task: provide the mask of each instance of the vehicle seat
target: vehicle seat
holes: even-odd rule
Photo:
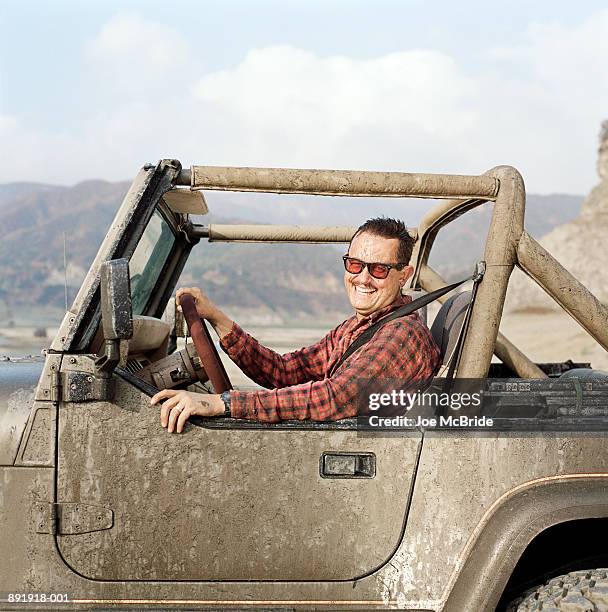
[[[431,328],[431,332],[432,336],[440,350],[441,360],[442,365],[448,363],[449,359],[453,352],[461,329],[464,321],[465,315],[471,299],[471,291],[464,291],[449,298],[441,307],[435,318]]]
[[[138,355],[146,355],[152,362],[167,356],[167,349],[171,327],[167,322],[153,317],[140,315],[135,315],[133,318],[133,335],[128,341],[128,355],[131,357]]]

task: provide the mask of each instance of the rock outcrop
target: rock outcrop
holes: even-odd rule
[[[608,303],[608,145],[608,119],[601,126],[597,166],[600,183],[593,188],[584,201],[580,215],[574,220],[558,227],[538,240],[540,244],[571,273],[579,280],[602,302]],[[505,306],[507,312],[534,310],[555,310],[561,308],[550,298],[531,280],[516,268],[513,273]]]

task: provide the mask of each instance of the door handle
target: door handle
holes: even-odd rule
[[[324,478],[373,478],[376,473],[376,458],[374,453],[367,452],[357,453],[328,452],[321,454],[320,463],[320,475]]]

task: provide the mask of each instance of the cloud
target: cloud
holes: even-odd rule
[[[18,127],[18,122],[16,117],[11,115],[4,115],[0,114],[0,134],[7,134],[17,129]]]
[[[277,124],[289,130],[297,130],[300,135],[311,130],[328,131],[336,138],[363,123],[373,124],[413,122],[428,125],[430,130],[448,129],[455,118],[459,124],[463,109],[459,107],[462,98],[472,94],[473,84],[459,75],[453,62],[449,57],[435,51],[414,51],[395,53],[371,60],[357,60],[346,57],[321,58],[310,52],[288,47],[271,47],[251,51],[234,71],[223,71],[205,76],[195,87],[195,94],[199,99],[213,103],[248,122],[263,124]],[[442,97],[435,96],[439,83],[446,89]]]
[[[295,164],[306,165],[322,163],[343,166],[364,160],[378,167],[403,168],[406,163],[416,161],[417,153],[406,140],[413,133],[417,141],[461,137],[474,120],[474,113],[469,110],[476,93],[476,84],[459,73],[452,59],[436,51],[416,50],[391,54],[368,60],[358,60],[344,56],[320,57],[311,52],[286,46],[251,50],[235,70],[217,72],[205,76],[194,86],[194,97],[203,103],[234,137],[227,144],[241,157],[253,163]]]
[[[186,40],[174,28],[145,19],[135,12],[125,11],[117,14],[105,23],[93,39],[85,46],[84,57],[88,75],[103,85],[103,89],[123,94],[127,92],[134,96],[138,97],[151,86],[166,87],[168,78],[179,72],[183,63],[188,61],[190,48]]]
[[[595,183],[596,137],[608,97],[605,59],[608,55],[608,11],[600,11],[579,24],[542,23],[528,27],[508,48],[480,49],[475,65],[462,65],[447,53],[426,49],[407,49],[377,57],[360,59],[344,55],[323,56],[313,51],[286,45],[254,48],[231,68],[198,74],[192,46],[178,31],[134,13],[119,13],[105,24],[83,50],[86,90],[83,94],[83,118],[62,130],[49,126],[45,132],[34,132],[16,118],[0,119],[0,131],[22,160],[35,159],[42,173],[38,180],[72,183],[95,175],[118,180],[133,176],[140,164],[163,157],[176,157],[185,163],[386,169],[429,172],[479,173],[497,164],[512,164],[521,170],[530,191],[584,193]],[[1,170],[0,181],[22,179],[32,165],[17,160]]]
[[[558,22],[530,24],[519,43],[510,48],[497,48],[494,52],[495,57],[507,59],[526,67],[530,71],[531,78],[553,89],[567,88],[575,95],[588,89],[590,85],[605,85],[608,70],[606,60],[608,53],[608,8],[598,12],[577,26],[568,27]]]
[[[511,47],[489,50],[476,67],[475,76],[444,53],[430,50],[410,50],[365,60],[343,57],[320,57],[312,52],[285,46],[251,50],[236,68],[206,75],[195,85],[194,96],[204,104],[205,114],[215,117],[214,135],[218,143],[216,154],[228,163],[312,166],[384,168],[416,171],[478,173],[500,163],[518,166],[530,187],[537,192],[585,192],[595,181],[596,136],[608,96],[605,59],[608,55],[608,11],[603,11],[577,26],[541,24],[531,26]]]
[[[577,25],[568,26],[557,23],[540,23],[529,26],[519,41],[508,48],[493,49],[491,54],[496,68],[496,76],[486,79],[490,93],[488,102],[504,120],[496,123],[496,142],[514,159],[518,159],[528,179],[542,191],[562,190],[577,193],[586,192],[598,180],[595,171],[597,148],[597,137],[601,121],[607,117],[608,83],[608,10],[601,10]],[[484,113],[486,120],[493,115]]]

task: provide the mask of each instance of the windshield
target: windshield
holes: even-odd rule
[[[148,302],[161,273],[175,244],[175,237],[170,227],[158,210],[156,210],[150,220],[129,262],[133,315],[139,315],[144,314]]]

